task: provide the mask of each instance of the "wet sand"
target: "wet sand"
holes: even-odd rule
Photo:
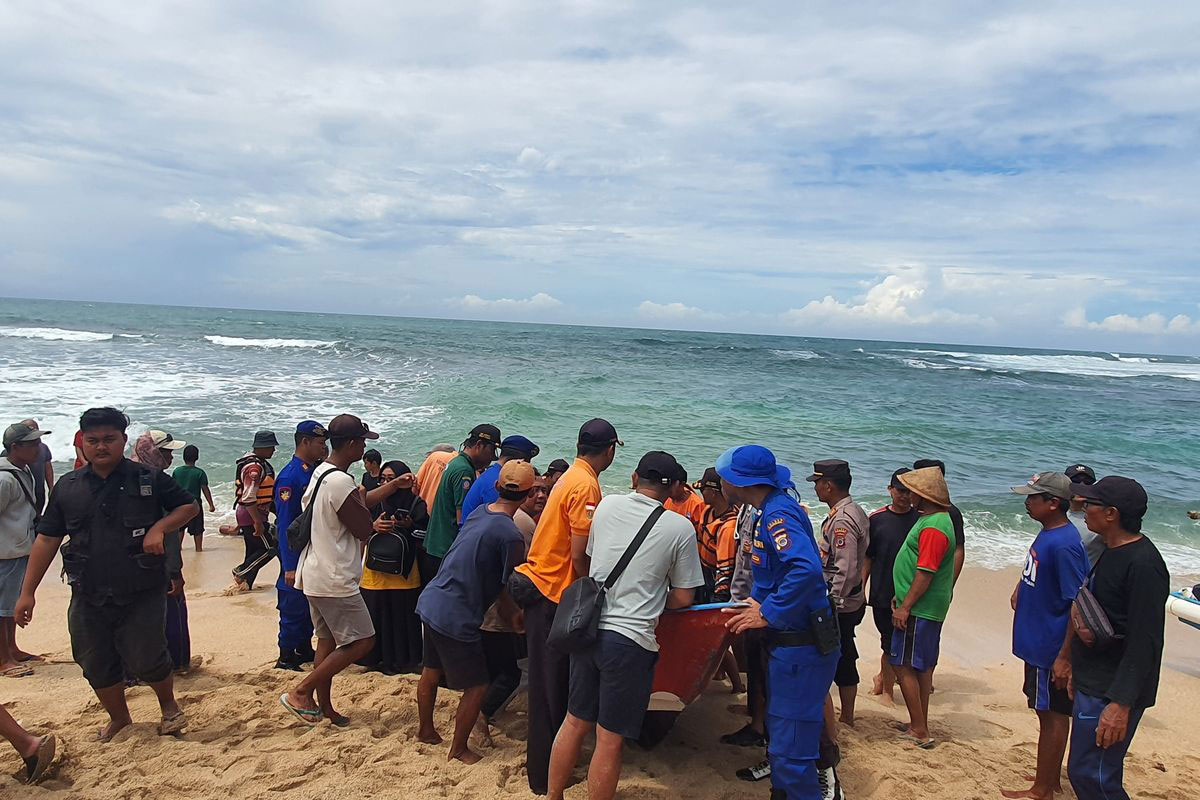
[[[529,797],[523,769],[524,699],[519,697],[501,719],[494,746],[474,768],[445,761],[445,748],[416,743],[415,677],[373,675],[354,666],[335,681],[340,710],[354,718],[350,728],[306,727],[283,712],[276,700],[297,674],[271,669],[276,653],[275,567],[263,570],[264,584],[248,595],[224,597],[231,567],[242,559],[241,539],[217,536],[212,530],[200,555],[185,549],[193,653],[200,666],[177,680],[177,692],[189,718],[188,732],[180,738],[156,736],[157,706],[148,687],[129,692],[135,723],[105,746],[93,738],[106,718],[71,658],[65,622],[68,591],[53,566],[40,592],[33,625],[17,634],[23,648],[50,656],[31,678],[0,679],[0,699],[26,727],[59,735],[64,755],[51,778],[37,788],[22,787],[14,780],[20,763],[10,750],[0,765],[0,798],[118,800],[161,798],[320,798],[343,797],[452,798]],[[904,713],[867,695],[878,661],[878,637],[869,619],[859,629],[861,685],[856,729],[842,728],[843,780],[849,798],[961,800],[999,797],[999,788],[1023,787],[1022,775],[1033,770],[1037,725],[1021,693],[1022,667],[1009,653],[1011,616],[1008,599],[1018,573],[968,568],[961,580],[946,628],[931,712],[932,731],[940,744],[929,752],[902,743],[889,726]],[[685,712],[665,741],[651,753],[628,748],[618,797],[714,800],[767,796],[767,784],[747,784],[732,777],[735,769],[760,759],[758,751],[721,745],[716,738],[743,725],[726,686],[715,682],[703,698]],[[1146,714],[1127,763],[1127,786],[1134,797],[1190,797],[1200,782],[1200,735],[1195,728],[1195,709],[1200,708],[1200,633],[1169,617],[1159,704]],[[436,723],[447,737],[457,694],[444,691],[439,695]],[[587,797],[584,786],[567,791],[570,798]]]

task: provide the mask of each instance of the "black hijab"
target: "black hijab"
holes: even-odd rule
[[[415,528],[423,530],[428,520],[428,512],[424,501],[411,488],[399,490],[383,500],[382,507],[384,512],[394,514],[398,511],[405,511],[411,515]],[[382,466],[380,470],[390,470],[398,476],[412,472],[405,462],[398,460],[386,461]]]

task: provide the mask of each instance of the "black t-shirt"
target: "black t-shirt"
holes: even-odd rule
[[[956,548],[961,547],[965,547],[965,527],[963,515],[960,509],[956,506],[952,504],[949,508],[948,512],[952,522],[956,538]]]
[[[196,503],[190,493],[164,472],[124,459],[106,479],[96,475],[89,464],[68,474],[55,484],[46,509],[37,528],[39,534],[56,538],[71,537],[64,551],[64,564],[74,587],[95,598],[115,598],[150,589],[165,589],[167,573],[166,558],[142,552],[143,537],[155,523],[177,508]]]
[[[1144,537],[1117,548],[1108,548],[1099,559],[1088,582],[1088,586],[1110,620],[1115,633],[1125,637],[1106,650],[1098,651],[1086,646],[1077,637],[1072,644],[1072,663],[1075,687],[1089,695],[1136,708],[1146,708],[1155,704],[1164,641],[1165,603],[1169,594],[1170,578],[1162,556],[1149,538]]]
[[[921,515],[914,508],[903,514],[896,513],[889,506],[872,513],[869,518],[869,542],[866,555],[871,561],[868,602],[872,607],[889,608],[895,592],[893,573],[895,559],[912,527]]]
[[[381,483],[380,479],[364,472],[361,478],[361,484],[367,492],[374,491]],[[384,510],[382,503],[369,509],[372,517],[377,518]]]

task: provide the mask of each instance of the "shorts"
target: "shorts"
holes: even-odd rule
[[[895,628],[892,622],[892,610],[889,605],[884,607],[876,606],[872,606],[873,617],[876,627],[880,635],[881,651],[885,654],[889,654],[892,636]]]
[[[580,720],[597,724],[606,730],[627,738],[639,738],[651,694],[658,653],[647,650],[621,634],[601,629],[593,646],[570,656],[570,674],[568,712]]]
[[[927,672],[935,667],[938,660],[942,622],[910,616],[906,630],[894,629],[889,650],[889,663],[893,666],[909,667],[919,672]]]
[[[72,591],[67,617],[73,657],[93,689],[102,689],[125,683],[125,671],[144,682],[152,684],[162,681],[170,674],[172,667],[166,636],[166,593],[160,589],[99,602],[78,591]]]
[[[375,629],[361,592],[356,594],[346,597],[326,597],[306,596],[308,601],[315,634],[318,639],[332,639],[338,648],[375,636]]]
[[[187,525],[185,529],[188,534],[195,535],[203,534],[204,530],[204,512],[202,507]]]
[[[474,641],[462,641],[444,635],[424,623],[423,644],[423,667],[439,671],[443,674],[447,688],[460,691],[489,684],[490,680],[487,659],[481,639]]]
[[[1065,688],[1056,687],[1051,680],[1051,671],[1026,663],[1025,668],[1023,689],[1028,701],[1028,707],[1036,711],[1049,711],[1070,717],[1073,713],[1073,703]]]
[[[15,618],[15,606],[19,599],[28,560],[28,556],[22,556],[18,558],[0,560],[0,617],[7,618]]]
[[[859,655],[855,643],[855,629],[862,621],[865,615],[866,607],[862,606],[857,611],[837,614],[841,644],[840,651],[840,657],[835,675],[834,683],[839,687],[848,687],[857,686],[860,681],[860,677],[857,668],[857,660]]]

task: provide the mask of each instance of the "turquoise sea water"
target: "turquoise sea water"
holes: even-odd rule
[[[968,559],[986,567],[1018,563],[1037,528],[1008,489],[1036,472],[1083,461],[1102,474],[1124,474],[1142,480],[1152,498],[1146,530],[1161,547],[1174,576],[1200,575],[1200,525],[1186,518],[1186,509],[1200,507],[1200,358],[622,329],[0,299],[0,422],[33,416],[54,432],[48,442],[64,470],[79,412],[92,405],[114,404],[128,411],[136,432],[155,426],[198,445],[221,506],[230,506],[233,462],[258,428],[272,428],[286,444],[297,420],[354,412],[383,434],[377,445],[386,458],[402,457],[415,469],[433,443],[460,442],[472,425],[488,421],[540,443],[539,465],[571,454],[579,423],[595,415],[611,419],[628,445],[601,481],[608,490],[624,489],[638,457],[648,449],[668,449],[696,476],[728,445],[764,443],[801,474],[817,459],[841,456],[852,463],[857,498],[872,509],[883,504],[890,471],[922,456],[946,460],[951,493],[968,520]],[[285,445],[274,460],[281,467],[291,451]],[[810,488],[799,483],[806,503],[815,504]]]

